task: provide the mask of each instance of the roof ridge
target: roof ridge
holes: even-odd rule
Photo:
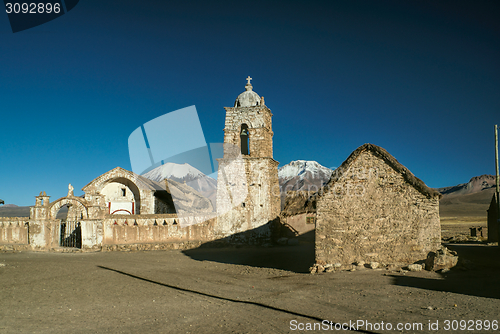
[[[374,144],[366,143],[354,150],[351,154],[338,168],[333,171],[332,176],[325,186],[327,189],[340,178],[353,162],[365,151],[370,151],[383,160],[392,168],[397,172],[401,174],[405,180],[407,182],[424,195],[428,197],[439,197],[443,196],[437,191],[429,187],[420,179],[415,176],[408,168],[403,165],[386,150],[383,148]]]

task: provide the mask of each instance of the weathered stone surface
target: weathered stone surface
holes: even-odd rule
[[[413,272],[417,272],[422,270],[423,269],[421,264],[412,264],[408,265],[408,270]]]
[[[371,262],[367,264],[368,268],[375,269],[379,268],[379,263],[377,262]]]
[[[450,250],[443,246],[435,252],[429,252],[428,256],[425,263],[425,269],[431,271],[436,271],[444,269],[450,269],[457,265],[458,261],[458,256],[456,252]]]

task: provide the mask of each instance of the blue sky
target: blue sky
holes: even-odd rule
[[[196,106],[207,142],[223,142],[224,106],[232,106],[237,95],[244,91],[245,79],[250,74],[255,92],[266,97],[266,105],[273,111],[274,157],[282,165],[298,159],[314,160],[327,167],[339,166],[355,148],[367,142],[382,146],[430,187],[441,187],[466,182],[473,176],[494,173],[493,124],[500,122],[500,3],[496,1],[259,1],[248,2],[222,1],[111,1],[83,0],[72,10],[54,21],[13,35],[6,14],[0,14],[0,120],[0,198],[17,205],[34,205],[34,196],[44,189],[53,200],[66,195],[68,183],[72,183],[78,195],[83,186],[101,174],[117,166],[130,169],[127,138],[137,127],[163,114],[192,105]]]

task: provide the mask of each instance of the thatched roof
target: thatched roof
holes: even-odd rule
[[[402,175],[405,181],[424,195],[430,198],[436,197],[440,198],[442,195],[434,189],[428,187],[423,181],[416,177],[415,177],[413,173],[400,163],[390,154],[384,149],[376,145],[367,143],[359,147],[354,151],[351,154],[333,173],[331,179],[325,186],[326,190],[342,177],[344,173],[348,170],[352,163],[364,152],[368,151],[377,157],[381,159],[398,173]]]

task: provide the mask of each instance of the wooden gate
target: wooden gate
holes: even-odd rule
[[[81,223],[77,221],[60,221],[60,239],[59,246],[64,247],[81,248],[82,244]]]

